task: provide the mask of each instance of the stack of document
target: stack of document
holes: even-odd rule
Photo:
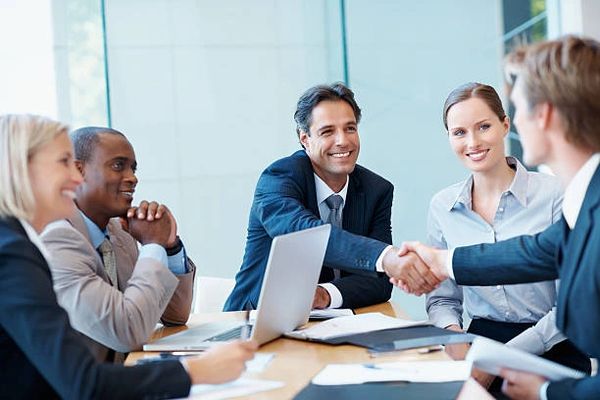
[[[297,330],[288,333],[284,336],[305,340],[326,340],[334,338],[369,332],[373,332],[383,330],[425,325],[429,325],[428,321],[413,321],[390,317],[380,313],[366,313],[356,315],[334,318],[311,326],[307,328]]]
[[[242,396],[246,396],[260,392],[276,389],[284,386],[284,382],[243,378],[238,379],[224,384],[213,385],[207,384],[192,385],[189,396],[190,398],[206,400],[219,400]]]
[[[331,364],[324,368],[318,375],[313,378],[312,383],[318,385],[339,385],[360,384],[370,382],[385,382],[400,381],[425,383],[463,381],[469,379],[471,368],[471,363],[466,361],[414,361],[410,362],[398,362],[371,364]]]
[[[505,368],[534,373],[545,377],[550,380],[559,380],[569,378],[573,378],[577,379],[585,377],[585,373],[542,358],[532,354],[513,348],[507,346],[501,343],[482,337],[477,337],[473,342],[471,347],[465,359],[472,362],[475,367],[486,372],[495,375],[499,375],[500,369]]]

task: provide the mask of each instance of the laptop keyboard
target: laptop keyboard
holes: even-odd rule
[[[211,342],[222,342],[229,341],[240,338],[243,326],[239,326],[237,327],[219,334],[207,339],[206,341]],[[248,325],[248,332],[249,338],[252,332],[253,325]]]

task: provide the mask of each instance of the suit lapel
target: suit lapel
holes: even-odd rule
[[[581,259],[585,248],[588,244],[588,240],[592,227],[592,213],[597,206],[600,200],[598,193],[600,186],[600,166],[596,171],[588,187],[585,197],[574,228],[570,233],[569,229],[565,221],[565,231],[561,254],[561,289],[562,299],[559,298],[559,302],[563,305],[560,309],[558,317],[563,323],[563,328],[566,324],[567,306],[569,295],[581,263]]]
[[[354,174],[350,175],[348,190],[346,198],[346,203],[343,210],[343,219],[342,223],[344,230],[358,234],[364,234],[363,230],[365,223],[364,224],[365,216],[365,195],[359,181]]]

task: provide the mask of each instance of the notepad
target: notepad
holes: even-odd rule
[[[414,321],[390,317],[380,313],[367,313],[355,315],[335,318],[311,326],[307,328],[297,330],[285,334],[285,336],[305,340],[325,340],[362,333],[391,329],[409,327],[423,325],[429,325],[428,321]]]
[[[359,384],[371,382],[388,382],[395,381],[418,382],[442,382],[463,381],[469,378],[471,370],[471,363],[467,361],[406,361],[402,362],[395,362],[372,364],[329,364],[313,378],[312,383],[318,385],[336,385]]]

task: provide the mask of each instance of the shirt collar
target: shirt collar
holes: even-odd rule
[[[106,229],[103,231],[90,219],[80,210],[79,211],[87,228],[90,240],[94,248],[98,248],[104,240],[108,235]]]
[[[29,239],[39,250],[48,263],[50,259],[50,255],[48,251],[42,241],[39,235],[35,230],[26,220],[19,218],[19,220],[25,231]]]
[[[510,156],[506,158],[507,164],[516,169],[515,175],[511,184],[507,191],[513,194],[513,195],[522,206],[527,206],[527,198],[528,178],[529,180],[528,172],[522,164],[515,158]],[[471,175],[464,183],[461,188],[456,197],[449,202],[447,206],[448,210],[453,210],[459,203],[470,209],[472,208],[472,196],[473,176]]]
[[[314,172],[316,194],[317,200],[317,204],[320,204],[326,200],[330,196],[333,194],[337,194],[342,197],[343,201],[342,205],[345,204],[348,188],[349,176],[347,176],[346,184],[344,186],[338,193],[336,193]]]
[[[562,208],[564,217],[570,229],[573,229],[577,220],[588,188],[591,180],[600,162],[600,153],[594,153],[575,175],[565,190]]]

